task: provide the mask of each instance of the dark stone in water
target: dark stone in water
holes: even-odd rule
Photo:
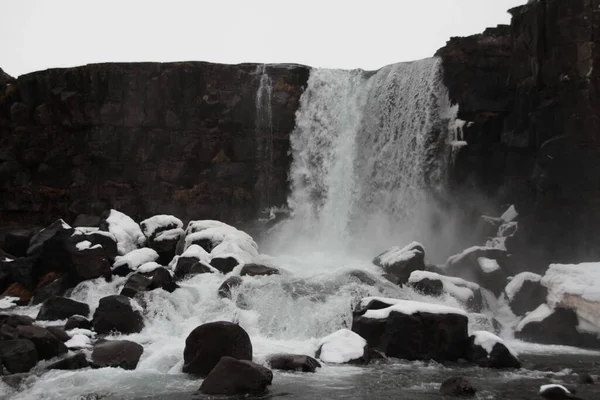
[[[88,316],[91,310],[87,304],[63,297],[52,297],[44,302],[37,316],[36,320],[62,320],[67,319],[74,315]]]
[[[68,342],[71,338],[66,332],[66,331],[63,327],[55,326],[47,326],[46,329],[56,337],[63,342]]]
[[[266,276],[278,274],[280,273],[278,269],[258,264],[247,264],[242,267],[241,273],[240,271],[240,276]]]
[[[185,278],[186,276],[214,272],[209,267],[199,262],[198,258],[192,257],[179,257],[176,264],[174,272],[175,278],[179,280]]]
[[[406,284],[412,272],[419,270],[425,270],[425,253],[424,248],[415,242],[412,246],[406,248],[406,254],[412,251],[412,255],[404,257],[398,257],[398,261],[388,262],[384,262],[384,257],[389,251],[388,249],[373,259],[373,264],[380,267],[388,274],[392,275],[397,278],[397,284],[402,285]]]
[[[243,282],[241,278],[236,276],[231,276],[223,282],[223,284],[219,287],[218,291],[218,295],[223,298],[227,298],[231,299],[231,294],[232,290],[241,286],[242,282]]]
[[[25,339],[12,340],[0,341],[0,359],[3,365],[12,374],[27,372],[33,368],[37,364],[38,358],[35,346],[32,341]]]
[[[95,330],[98,334],[109,333],[113,331],[124,333],[135,333],[141,331],[144,324],[141,312],[133,308],[131,301],[128,297],[120,295],[114,295],[105,297],[100,300],[99,305],[94,314],[92,322]]]
[[[443,382],[440,388],[440,392],[445,396],[460,396],[464,397],[469,396],[475,396],[477,391],[465,377],[454,377],[450,378]]]
[[[33,343],[39,359],[46,360],[67,353],[68,349],[62,341],[45,328],[37,326],[19,326],[17,329],[17,334],[20,339],[27,339]]]
[[[52,370],[50,369],[67,370],[73,370],[82,369],[88,367],[89,363],[86,358],[85,354],[81,353],[78,353],[73,356],[64,359],[54,363],[48,366],[47,369]]]
[[[128,370],[134,370],[136,367],[143,352],[143,347],[137,343],[126,340],[119,340],[115,341],[111,340],[107,340],[99,342],[95,345],[92,354],[92,360],[93,366],[98,368],[107,367],[116,367]]]
[[[424,278],[419,281],[409,283],[409,287],[410,286],[417,291],[425,295],[437,297],[443,294],[444,290],[443,282],[439,280],[435,279]]]
[[[201,393],[211,395],[225,395],[229,396],[238,395],[258,395],[264,393],[269,385],[271,385],[273,377],[273,373],[268,369],[262,366],[247,360],[240,360],[226,356],[221,358],[217,364],[206,377],[199,389]]]
[[[211,260],[210,265],[221,272],[226,274],[232,271],[239,263],[235,258],[231,257],[216,257]]]
[[[120,293],[121,295],[126,296],[132,298],[139,292],[143,292],[147,290],[151,283],[151,279],[148,278],[140,274],[134,273],[128,278],[123,288]]]
[[[471,361],[482,367],[501,369],[508,368],[521,368],[521,362],[514,356],[513,356],[505,345],[501,343],[497,343],[493,346],[492,350],[489,354],[487,350],[475,343],[475,336],[470,336],[469,339],[467,358]]]
[[[272,369],[290,371],[315,372],[317,368],[321,368],[321,364],[315,359],[306,355],[284,354],[276,354],[268,357],[267,362]]]
[[[200,376],[207,376],[211,370],[215,367],[221,358],[226,356],[241,360],[252,361],[252,345],[249,337],[245,330],[238,325],[230,322],[221,321],[204,324],[194,329],[187,338],[184,353],[184,361],[183,372]]]
[[[70,317],[64,327],[65,330],[78,329],[76,328],[82,329],[86,329],[91,330],[92,328],[92,323],[86,318],[80,315],[75,315],[71,317]]]
[[[594,384],[595,382],[594,378],[589,374],[587,373],[580,373],[578,376],[578,382],[582,384]]]

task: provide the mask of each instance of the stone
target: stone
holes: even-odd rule
[[[131,298],[135,297],[137,293],[146,291],[151,283],[151,279],[148,278],[140,274],[135,273],[130,275],[125,284],[120,294]]]
[[[183,372],[203,377],[207,376],[211,370],[215,367],[221,358],[226,356],[241,360],[252,361],[252,345],[249,337],[245,330],[238,325],[230,322],[219,321],[201,325],[193,330],[187,337],[184,352],[184,359]]]
[[[74,329],[84,329],[91,330],[93,327],[91,321],[84,317],[80,315],[74,315],[70,317],[69,318],[64,327],[66,331]]]
[[[578,382],[582,384],[594,384],[595,382],[594,378],[588,373],[579,373],[578,376]]]
[[[21,339],[26,339],[30,341],[34,344],[38,358],[44,360],[50,359],[68,352],[68,350],[64,343],[45,328],[37,326],[18,326],[16,329],[18,337]]]
[[[16,230],[12,230],[7,233],[4,239],[4,242],[2,246],[2,250],[11,255],[18,258],[22,257],[26,257],[29,244],[31,239],[34,234],[35,230],[31,229],[20,229]]]
[[[271,368],[276,370],[310,372],[315,372],[317,368],[321,368],[321,364],[315,359],[307,355],[285,354],[275,354],[267,357],[267,362]]]
[[[216,365],[205,378],[199,390],[202,393],[208,395],[224,395],[228,396],[239,395],[258,395],[263,394],[272,383],[273,375],[270,370],[258,364],[245,360],[241,360],[226,356],[223,356]]]
[[[449,378],[443,382],[440,388],[440,392],[445,396],[466,397],[476,396],[475,395],[477,391],[465,377],[452,377],[454,378]]]
[[[140,358],[143,353],[143,347],[137,343],[126,340],[105,340],[99,342],[94,346],[91,357],[93,366],[97,368],[111,367],[122,368],[128,370],[133,370],[136,368]]]
[[[239,263],[234,257],[215,257],[210,260],[210,265],[222,273],[226,274],[231,272]]]
[[[212,273],[213,271],[211,268],[199,262],[198,258],[192,257],[179,257],[174,270],[175,278],[180,280],[188,276],[205,273]]]
[[[142,313],[138,306],[131,301],[128,297],[120,295],[112,295],[100,299],[98,307],[94,313],[92,323],[95,331],[100,334],[115,332],[119,332],[124,334],[140,332],[144,325]]]
[[[236,288],[240,287],[243,282],[242,278],[235,276],[231,276],[224,281],[218,289],[218,293],[219,297],[223,298],[227,298],[232,299],[232,290],[236,289]]]
[[[406,284],[412,272],[419,270],[425,270],[425,251],[422,245],[416,242],[414,242],[402,248],[398,247],[390,248],[373,259],[373,264],[382,268],[386,273],[396,277],[397,284],[402,285]]]
[[[444,292],[444,286],[441,280],[425,278],[415,282],[410,282],[409,285],[411,287],[415,290],[425,295],[430,296],[436,297],[441,296]]]
[[[64,343],[68,341],[72,338],[66,333],[66,331],[64,327],[54,326],[47,326],[46,329],[52,334]]]
[[[87,304],[63,297],[52,297],[44,302],[41,307],[36,319],[39,320],[65,320],[75,315],[88,316],[91,310]]]
[[[17,305],[28,305],[33,295],[32,291],[29,290],[20,283],[13,283],[1,294],[9,297],[15,297],[19,299],[16,302]]]
[[[523,283],[517,288],[512,288],[510,282],[507,286],[505,292],[509,300],[509,305],[514,314],[518,316],[524,316],[525,314],[534,310],[541,305],[545,303],[548,292],[547,288],[541,285],[541,276],[539,275],[525,272],[514,277],[512,283]]]
[[[478,246],[474,246],[465,250],[462,253],[449,257],[446,264],[446,271],[447,275],[458,277],[468,281],[472,281],[491,291],[494,295],[499,296],[505,288],[508,276],[502,268],[502,264],[506,261],[507,253],[505,250],[495,248]]]
[[[63,296],[68,288],[69,285],[67,275],[59,275],[55,272],[51,272],[41,279],[33,293],[32,305],[40,304],[51,298]]]
[[[516,355],[517,354],[510,351],[502,340],[494,335],[487,332],[482,332],[487,340],[492,342],[487,344],[489,348],[491,345],[491,350],[477,343],[477,332],[469,337],[467,355],[467,359],[481,367],[500,369],[521,368],[521,364]]]
[[[84,353],[79,353],[51,364],[45,368],[49,370],[55,369],[58,370],[76,370],[86,368],[90,365]]]
[[[36,349],[32,341],[25,339],[19,339],[15,340],[10,340],[0,341],[0,359],[4,367],[12,374],[28,372],[37,364],[38,358]]]
[[[171,293],[179,287],[175,282],[174,278],[168,270],[164,266],[156,269],[153,273],[152,278],[147,290],[162,289]]]
[[[242,268],[240,272],[240,276],[266,276],[278,274],[280,273],[278,269],[258,264],[245,264]]]

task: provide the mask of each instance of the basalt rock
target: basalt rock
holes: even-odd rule
[[[321,368],[321,364],[315,359],[309,356],[304,355],[286,354],[276,354],[268,357],[267,362],[272,369],[288,371],[315,372],[317,368]]]
[[[38,326],[19,326],[16,328],[18,337],[21,339],[26,339],[30,341],[34,344],[38,358],[44,360],[49,359],[68,352],[67,348],[62,341],[55,336],[46,329]]]
[[[199,390],[201,393],[209,395],[224,395],[228,396],[241,395],[258,395],[263,394],[272,382],[273,374],[270,370],[258,364],[245,360],[240,360],[230,357],[224,356],[210,372],[203,382]]]
[[[87,304],[63,297],[52,297],[44,302],[38,314],[36,319],[41,320],[62,320],[67,319],[75,315],[87,316],[90,312],[90,308]]]
[[[278,269],[258,264],[245,264],[240,272],[240,276],[246,276],[244,275],[253,276],[264,276],[275,275],[280,273]]]
[[[465,377],[455,377],[447,379],[443,382],[440,388],[440,392],[445,396],[466,397],[470,397],[475,396],[477,391]]]
[[[0,360],[4,367],[12,374],[28,372],[28,371],[35,366],[38,360],[36,349],[32,341],[25,339],[18,339],[16,340],[12,340],[0,341]]]
[[[135,369],[143,352],[143,347],[137,343],[126,340],[104,340],[95,345],[91,356],[93,366],[98,368],[109,367],[113,367],[122,368],[127,370],[131,370]]]
[[[109,333],[114,331],[126,334],[139,332],[143,327],[143,319],[141,311],[134,304],[132,300],[125,296],[119,295],[112,295],[100,299],[99,305],[94,314],[92,322],[95,331],[100,334],[105,333]]]
[[[50,370],[54,369],[61,370],[74,370],[86,368],[90,365],[84,353],[78,353],[72,356],[56,362],[48,366],[47,369]]]

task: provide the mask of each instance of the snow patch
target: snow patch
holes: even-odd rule
[[[467,146],[468,144],[466,141],[462,140],[456,140],[450,142],[450,145],[455,148],[461,148]]]
[[[505,292],[509,300],[512,300],[516,294],[520,291],[523,285],[526,281],[535,282],[540,282],[543,276],[530,272],[524,272],[519,274],[512,278],[512,279],[505,288]]]
[[[183,226],[183,222],[178,218],[174,216],[170,215],[156,215],[141,222],[140,225],[142,228],[144,235],[149,238],[153,236],[156,231],[162,228],[170,227],[172,228],[168,230],[175,229],[181,229]]]
[[[15,260],[13,259],[11,259],[7,257],[5,257],[3,261],[4,262],[11,262]]]
[[[506,344],[503,339],[489,332],[485,331],[476,331],[471,334],[474,338],[474,344],[480,346],[488,353],[488,358],[491,353],[495,345],[499,343],[505,346],[511,354],[516,358],[518,357],[518,353],[517,353]]]
[[[137,223],[131,218],[125,214],[113,209],[106,221],[109,225],[109,232],[113,234],[117,242],[117,247],[119,255],[124,255],[132,251],[137,249],[145,244],[146,238]]]
[[[511,222],[517,218],[518,214],[516,210],[514,205],[512,205],[502,214],[501,218],[505,223]]]
[[[156,261],[159,257],[158,253],[154,250],[149,248],[142,248],[129,252],[128,254],[121,256],[117,256],[113,265],[113,269],[121,266],[126,265],[132,270],[135,271],[139,267],[144,264],[149,262]]]
[[[91,338],[85,335],[81,334],[77,334],[73,336],[72,335],[71,339],[66,342],[65,341],[65,346],[70,349],[77,349],[90,348],[92,344]]]
[[[547,391],[554,388],[558,388],[562,390],[567,394],[571,394],[571,393],[567,388],[562,385],[556,384],[546,384],[548,385],[544,385],[540,386],[539,395],[543,395]]]
[[[155,242],[159,242],[169,240],[178,240],[184,235],[184,231],[180,228],[179,228],[168,230],[158,233],[154,239]]]
[[[408,245],[402,248],[395,246],[387,250],[383,253],[376,257],[379,261],[382,267],[390,266],[396,263],[409,260],[414,257],[418,254],[422,254],[421,248],[424,246],[417,242],[413,242]],[[417,248],[418,245],[420,248]]]
[[[364,349],[367,344],[366,340],[354,332],[348,329],[341,329],[322,339],[319,344],[321,348],[320,359],[325,362],[332,363],[346,363],[352,360],[361,358],[364,354]]]
[[[480,286],[476,283],[470,282],[460,278],[446,276],[427,271],[413,271],[409,278],[409,283],[413,283],[418,282],[424,279],[438,280],[442,282],[444,291],[445,292],[462,301],[466,302],[474,296],[474,291],[479,290]]]
[[[540,322],[550,316],[554,312],[547,304],[543,304],[533,311],[529,312],[519,323],[516,328],[516,331],[519,332],[528,324],[534,322]]]
[[[596,302],[600,302],[600,262],[588,262],[590,263],[572,264],[551,264],[546,273],[541,280],[542,285],[548,289],[548,301],[553,305],[561,302],[565,294],[579,296],[586,300]]]
[[[378,310],[368,310],[364,315],[365,318],[378,319],[384,319],[388,318],[391,312],[398,312],[404,314],[411,315],[417,313],[446,314],[455,314],[467,316],[466,312],[460,309],[443,305],[406,300],[394,299],[382,299],[383,303],[395,302],[389,307]],[[380,300],[376,297],[363,299],[360,303],[366,305],[365,300],[370,299]]]
[[[149,273],[154,271],[162,266],[156,262],[152,261],[143,264],[138,267],[136,271],[138,273],[143,273],[141,274]]]
[[[92,243],[89,241],[85,240],[76,244],[76,248],[80,251],[91,249],[101,248],[103,247],[99,244],[92,246]]]
[[[483,272],[488,273],[492,273],[500,269],[500,267],[497,261],[495,260],[484,257],[479,257],[477,260]]]
[[[16,302],[20,300],[18,297],[5,296],[5,297],[0,298],[0,309],[8,309],[16,306]]]

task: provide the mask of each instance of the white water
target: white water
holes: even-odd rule
[[[262,210],[268,209],[271,205],[271,191],[273,167],[273,126],[272,103],[272,80],[266,70],[266,65],[263,64],[257,67],[257,73],[260,77],[259,86],[256,95],[256,111],[255,126],[257,142],[257,159],[260,160],[259,167],[259,176],[262,177],[259,203],[259,209]]]

